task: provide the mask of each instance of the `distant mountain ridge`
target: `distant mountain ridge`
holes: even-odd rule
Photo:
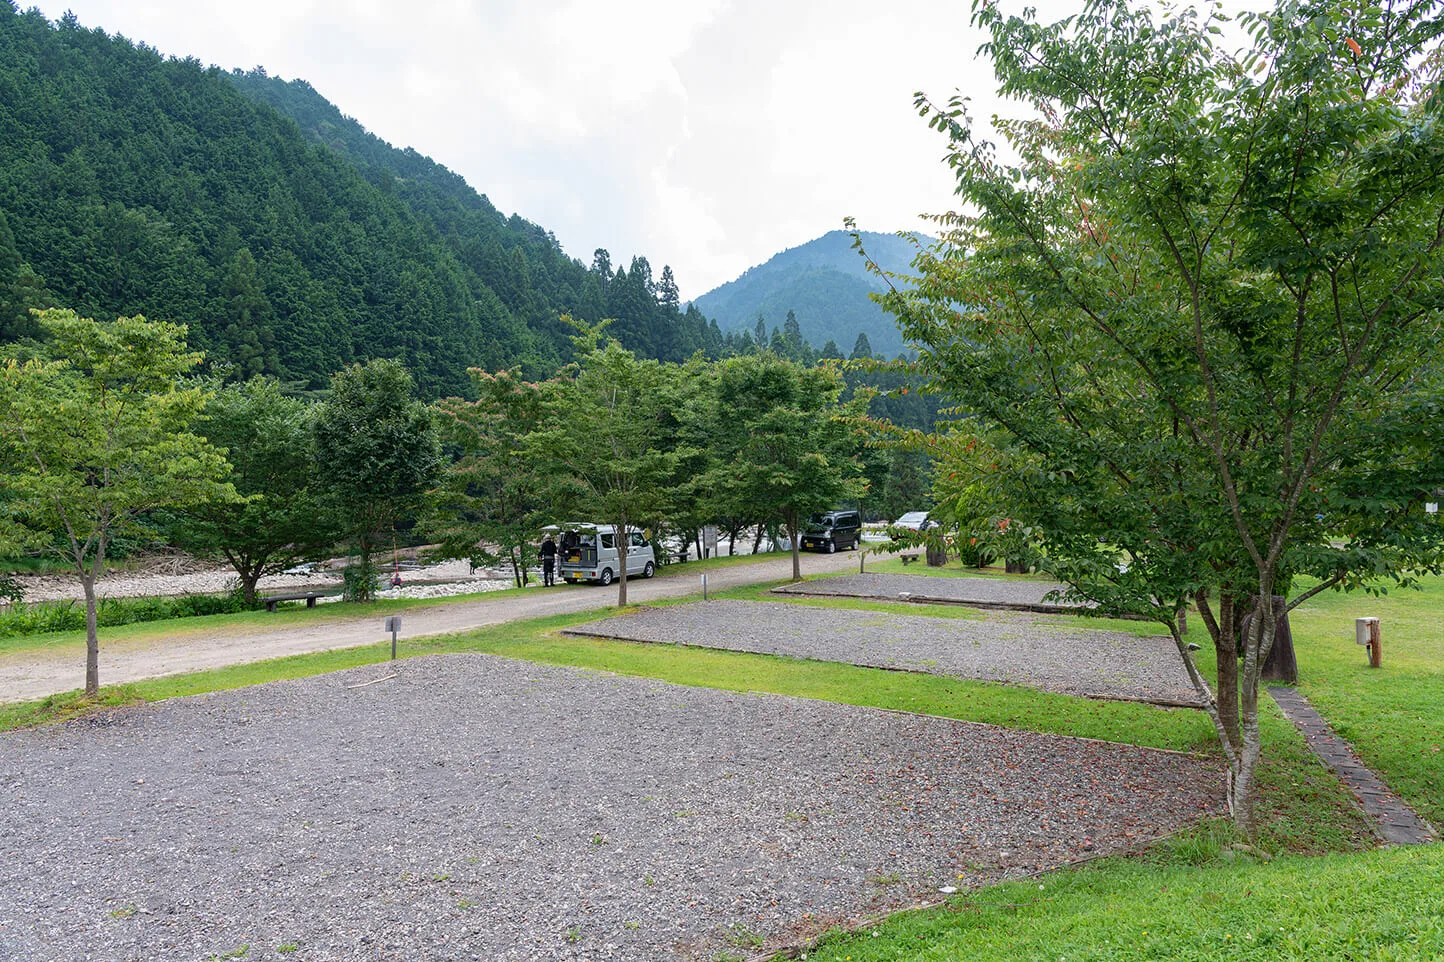
[[[761,313],[769,330],[782,325],[789,309],[794,312],[805,340],[818,348],[832,339],[844,354],[850,353],[860,332],[866,334],[874,355],[891,357],[906,350],[894,319],[869,299],[868,294],[885,289],[883,281],[868,271],[863,257],[853,248],[852,234],[837,229],[802,245],[782,251],[739,277],[696,298],[692,303],[704,314],[714,319],[723,332],[753,330]],[[860,232],[866,251],[884,270],[906,273],[917,250],[909,240],[892,234]]]

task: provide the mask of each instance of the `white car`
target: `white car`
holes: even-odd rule
[[[613,526],[587,523],[568,523],[543,527],[544,532],[558,537],[558,572],[563,581],[574,583],[593,582],[608,586],[621,573],[621,563]],[[629,532],[626,565],[628,577],[652,578],[656,569],[655,553],[652,545],[643,532],[635,530]]]
[[[934,527],[935,523],[930,521],[928,512],[924,511],[907,512],[892,523],[891,527],[913,530],[924,530],[930,527]]]

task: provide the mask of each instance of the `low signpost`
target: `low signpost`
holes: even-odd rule
[[[385,626],[385,630],[391,633],[391,640],[392,644],[391,655],[391,660],[396,660],[397,654],[397,640],[402,621],[400,614],[386,617]]]

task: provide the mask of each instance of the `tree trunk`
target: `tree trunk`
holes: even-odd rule
[[[1243,741],[1241,753],[1231,785],[1229,805],[1236,826],[1245,837],[1253,839],[1257,830],[1255,811],[1256,768],[1261,754],[1261,737],[1258,723],[1257,702],[1257,690],[1245,684],[1242,699],[1242,719]]]
[[[243,600],[247,607],[255,607],[257,603],[257,587],[264,565],[263,563],[251,564],[242,559],[238,560],[233,559],[232,564],[237,573]]]
[[[627,554],[629,533],[623,525],[614,526],[619,563],[618,592],[618,608],[625,607],[627,603]],[[600,534],[597,540],[600,546]]]
[[[786,523],[791,548],[793,572],[792,578],[794,582],[801,581],[802,577],[800,569],[800,549],[799,526],[796,519],[790,517]]]
[[[1298,679],[1297,665],[1288,618],[1287,600],[1283,596],[1275,595],[1273,599],[1275,623],[1272,643],[1260,670],[1260,680],[1296,684]],[[1250,631],[1258,609],[1257,605],[1243,617],[1240,627],[1240,644]]]
[[[87,639],[85,694],[88,698],[97,696],[99,687],[98,658],[98,632],[97,603],[95,591],[95,576],[82,574],[81,579],[86,602],[86,629]]]
[[[752,554],[756,555],[759,551],[764,532],[764,525],[760,522],[757,527],[757,532],[752,549]]]

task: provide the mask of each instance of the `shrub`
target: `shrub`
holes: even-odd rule
[[[103,598],[97,604],[97,622],[100,627],[112,627],[128,624],[243,611],[248,607],[238,592],[224,595],[195,595],[130,598]],[[0,614],[0,637],[13,637],[55,632],[81,630],[86,626],[84,605],[71,601],[15,604],[11,610]]]

